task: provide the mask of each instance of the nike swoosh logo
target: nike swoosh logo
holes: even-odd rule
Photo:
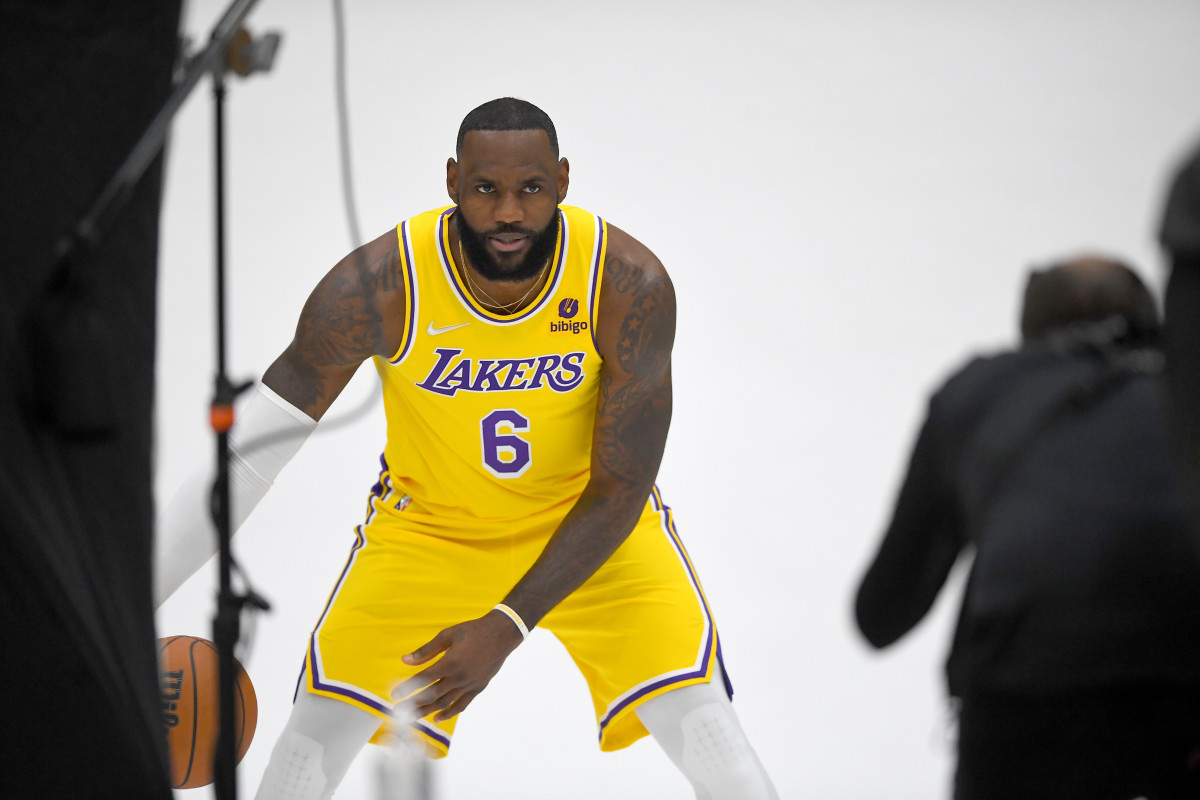
[[[431,336],[436,336],[446,332],[460,328],[470,324],[469,322],[457,324],[440,328],[435,327],[435,326],[431,320],[426,332]]]

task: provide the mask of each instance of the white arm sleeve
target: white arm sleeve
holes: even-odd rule
[[[235,533],[266,493],[280,471],[300,449],[318,423],[259,382],[250,394],[237,404],[235,422],[229,436],[231,528]],[[168,503],[158,519],[155,553],[154,602],[158,607],[217,552],[217,538],[210,511],[210,497],[214,478],[211,468],[203,468],[189,476]]]

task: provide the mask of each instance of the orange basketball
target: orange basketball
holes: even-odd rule
[[[210,640],[191,636],[173,636],[159,639],[159,666],[162,713],[169,748],[171,780],[173,788],[193,788],[207,785],[214,780],[213,762],[219,730],[218,650]],[[235,728],[237,732],[237,761],[241,760],[251,743],[257,722],[257,703],[254,689],[244,668],[235,661],[237,670],[235,689]]]

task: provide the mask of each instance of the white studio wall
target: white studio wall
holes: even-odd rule
[[[739,714],[783,798],[947,798],[954,761],[941,670],[961,587],[949,586],[928,622],[888,653],[872,654],[853,629],[850,598],[885,525],[927,395],[969,353],[1011,345],[1024,272],[1032,263],[1090,249],[1125,256],[1157,287],[1164,278],[1153,232],[1169,167],[1200,131],[1194,76],[1200,73],[1200,6],[1187,0],[963,3],[948,2],[655,2],[434,4],[359,0],[347,3],[349,86],[354,175],[363,236],[372,239],[406,217],[447,202],[443,173],[462,116],[483,101],[510,94],[536,102],[553,117],[572,169],[569,202],[596,211],[652,248],[672,273],[679,300],[674,421],[660,480],[716,613]],[[307,293],[350,247],[339,179],[331,1],[262,1],[249,19],[252,31],[279,30],[285,37],[273,72],[229,87],[228,132],[230,370],[236,378],[258,377],[287,344]],[[307,637],[353,541],[383,445],[382,408],[377,405],[357,422],[311,439],[234,541],[239,562],[274,610],[258,620],[245,664],[259,694],[258,734],[239,771],[241,794],[251,798],[289,708]],[[523,798],[690,798],[688,785],[649,739],[617,754],[599,754],[586,688],[561,647],[543,631],[524,644],[460,722],[451,757],[435,766],[440,800]],[[156,497],[161,506],[190,471],[214,461],[206,417],[213,376],[211,108],[206,84],[181,114],[170,142],[160,268]],[[159,634],[209,635],[216,571],[210,564],[159,610]],[[219,0],[189,2],[185,32],[201,41],[225,6]],[[372,798],[373,758],[365,752],[337,796]],[[376,381],[369,365],[354,380],[328,419],[368,401]]]

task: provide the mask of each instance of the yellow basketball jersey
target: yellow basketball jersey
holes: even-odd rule
[[[527,525],[561,517],[582,491],[588,479],[600,364],[595,335],[607,227],[600,217],[574,207],[559,206],[559,238],[544,287],[530,305],[513,315],[496,314],[477,303],[460,278],[449,244],[448,223],[455,207],[426,212],[396,226],[407,299],[407,324],[402,344],[391,359],[374,358],[381,379],[388,426],[382,480],[397,500],[376,506],[376,512],[439,529],[453,528],[467,535],[518,520]]]

